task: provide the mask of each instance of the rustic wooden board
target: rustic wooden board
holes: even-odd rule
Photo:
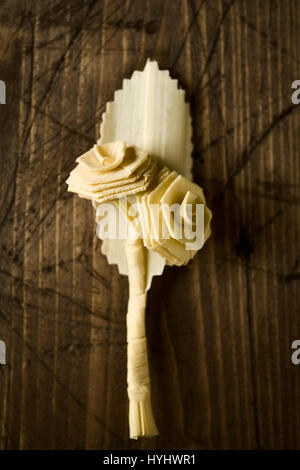
[[[300,9],[297,1],[145,0],[113,0],[33,1],[3,0],[0,7],[0,78],[7,84],[7,104],[0,106],[1,201],[0,212],[0,336],[7,344],[7,364],[0,367],[0,448],[5,449],[95,449],[300,448],[300,368],[291,363],[291,342],[300,338],[300,259],[298,235],[300,230],[300,178],[299,161],[300,133],[299,108],[291,103],[291,81],[300,78]],[[214,214],[212,238],[187,268],[167,268],[162,278],[155,278],[149,297],[147,325],[154,408],[161,435],[155,438],[136,442],[128,439],[126,380],[126,329],[127,279],[118,275],[116,266],[108,266],[95,233],[94,213],[90,204],[66,192],[65,180],[77,157],[97,140],[102,111],[124,78],[143,68],[147,57],[157,60],[162,68],[168,68],[187,91],[194,119],[194,180],[203,186]]]

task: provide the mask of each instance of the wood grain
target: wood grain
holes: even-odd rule
[[[7,364],[0,367],[0,449],[300,449],[300,368],[291,363],[291,341],[300,338],[300,252],[298,236],[300,230],[299,107],[291,103],[291,81],[300,78],[300,11],[298,1],[168,0],[76,0],[32,1],[3,0],[0,7],[0,79],[7,83],[7,104],[0,107],[1,196],[0,217],[0,338],[7,344]],[[95,234],[94,212],[90,204],[66,192],[65,181],[75,159],[95,141],[106,102],[134,70],[143,68],[147,57],[158,60],[161,68],[168,68],[186,90],[191,103],[194,127],[194,180],[203,186],[213,213],[213,235],[207,245],[186,268],[167,268],[161,278],[155,278],[149,297],[147,323],[154,409],[160,434],[157,438],[135,442],[128,439],[126,380],[126,330],[127,278],[119,275],[115,266],[108,265]]]

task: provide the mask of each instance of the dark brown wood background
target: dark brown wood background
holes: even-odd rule
[[[299,108],[291,103],[291,81],[300,78],[300,5],[298,1],[144,0],[53,0],[0,1],[0,78],[7,84],[7,104],[0,106],[1,199],[0,214],[0,338],[7,344],[7,364],[0,367],[0,448],[5,449],[165,449],[233,449],[300,448],[300,368],[291,363],[292,341],[300,338],[300,243],[300,176],[299,161],[300,133]],[[136,442],[128,439],[126,380],[126,328],[127,280],[101,255],[91,204],[66,192],[65,181],[77,157],[94,143],[107,101],[135,69],[142,70],[148,57],[155,59],[185,88],[191,105],[194,128],[194,179],[203,186],[214,215],[212,238],[187,268],[167,268],[163,276],[154,280],[149,299],[147,324],[154,410],[160,432],[159,437]]]

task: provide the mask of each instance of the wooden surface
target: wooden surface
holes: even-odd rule
[[[215,449],[300,448],[300,368],[291,363],[291,341],[300,338],[300,250],[298,236],[300,228],[299,108],[291,102],[291,81],[300,78],[300,6],[298,1],[144,0],[3,1],[0,7],[0,79],[7,83],[7,104],[0,106],[1,201],[0,212],[0,338],[7,343],[7,364],[0,367],[0,448],[5,449],[147,449]],[[186,90],[191,103],[194,127],[194,180],[203,186],[214,215],[212,239],[187,267],[166,269],[163,276],[155,279],[149,296],[147,324],[154,410],[161,436],[136,442],[128,439],[126,380],[126,334],[127,278],[119,275],[115,266],[108,265],[95,234],[94,211],[89,203],[66,192],[65,181],[77,157],[94,143],[105,106],[124,78],[143,68],[148,57],[158,60],[161,68],[168,68]]]

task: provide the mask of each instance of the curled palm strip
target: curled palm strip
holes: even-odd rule
[[[128,233],[125,247],[128,267],[129,285],[129,298],[127,314],[127,338],[128,348],[127,377],[129,404],[129,415],[130,437],[152,436],[158,434],[152,411],[149,370],[145,326],[145,317],[147,290],[146,285],[146,263],[147,249],[154,251],[171,265],[183,266],[193,257],[210,235],[211,212],[207,207],[202,189],[181,175],[164,167],[153,157],[138,148],[123,141],[119,141],[95,146],[77,159],[77,165],[70,175],[67,181],[69,191],[76,193],[81,197],[92,200],[98,213],[103,204],[112,201],[125,215],[128,226]],[[197,218],[199,214],[202,222],[199,227]]]

